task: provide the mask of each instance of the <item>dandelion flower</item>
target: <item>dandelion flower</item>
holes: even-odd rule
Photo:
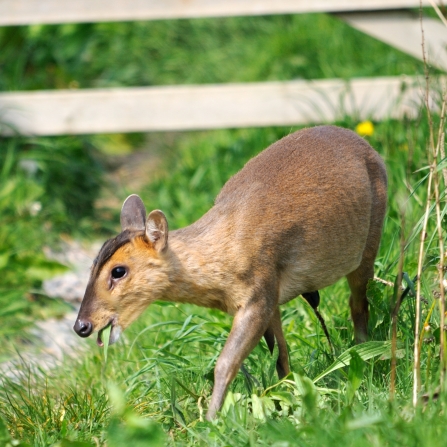
[[[362,136],[371,136],[374,132],[374,126],[372,122],[368,120],[361,122],[357,125],[355,129],[356,133],[357,133]]]

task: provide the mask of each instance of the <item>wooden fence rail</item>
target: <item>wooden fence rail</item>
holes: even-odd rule
[[[282,125],[294,125],[323,122],[332,122],[347,115],[353,115],[360,119],[370,118],[377,120],[388,117],[414,116],[424,99],[424,78],[403,77],[392,77],[353,79],[349,82],[339,80],[301,81],[191,86],[147,87],[108,89],[88,89],[77,91],[63,90],[0,94],[0,113],[1,121],[11,123],[20,133],[38,135],[74,134],[203,129]]]
[[[0,0],[0,25],[49,24],[61,23],[144,20],[230,16],[281,14],[320,12],[330,12],[380,10],[410,8],[419,8],[420,0],[131,0]],[[431,3],[427,0],[423,0],[423,4],[427,6]]]
[[[12,133],[11,129],[28,135],[48,135],[173,130],[301,124],[333,121],[345,114],[355,114],[359,119],[368,118],[400,117],[404,114],[414,114],[421,104],[423,80],[409,77],[388,77],[384,78],[355,79],[348,83],[341,80],[299,81],[192,86],[145,87],[0,93],[0,123],[9,124],[0,128],[0,133]],[[350,25],[416,57],[422,58],[420,24],[418,16],[404,11],[394,12],[365,12],[369,10],[405,8],[419,8],[420,0],[132,0],[0,0],[0,25],[39,24],[125,20],[142,20],[315,12],[335,12]],[[438,20],[424,17],[425,43],[430,63],[447,71],[447,28]],[[430,0],[424,0],[423,4],[428,5]]]

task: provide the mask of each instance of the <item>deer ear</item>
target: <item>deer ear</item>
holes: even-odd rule
[[[144,230],[145,228],[146,212],[145,207],[141,199],[138,195],[134,194],[128,197],[124,202],[121,212],[120,219],[122,230]]]
[[[162,211],[158,210],[153,210],[148,216],[146,223],[146,235],[153,245],[155,249],[159,252],[163,251],[167,248],[168,242],[168,223],[166,217]]]

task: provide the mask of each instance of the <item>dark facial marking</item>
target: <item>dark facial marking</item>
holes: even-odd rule
[[[98,275],[105,264],[119,248],[128,243],[134,238],[138,236],[142,236],[144,233],[144,231],[135,231],[125,230],[114,238],[107,240],[103,245],[95,261],[96,275]]]

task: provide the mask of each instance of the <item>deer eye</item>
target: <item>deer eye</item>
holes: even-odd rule
[[[122,278],[127,272],[125,267],[120,266],[112,269],[111,274],[112,278],[117,279]]]

